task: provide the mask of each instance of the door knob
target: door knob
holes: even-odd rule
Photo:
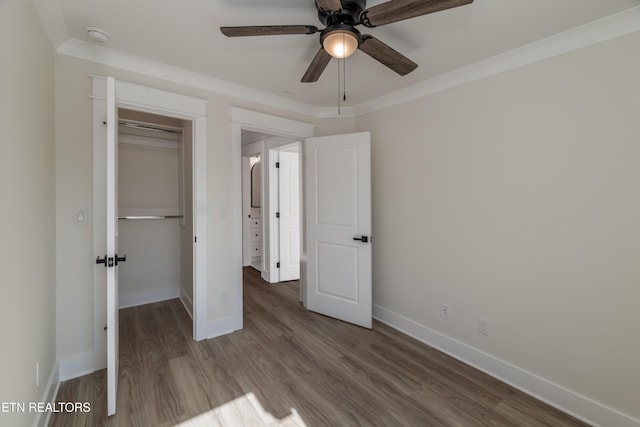
[[[123,257],[119,257],[117,253],[116,252],[115,259],[115,265],[118,265],[119,262],[126,262],[126,253]]]
[[[100,258],[99,255],[96,259],[96,264],[104,264],[105,268],[107,267],[107,256],[105,253],[104,258]]]
[[[360,241],[364,243],[368,243],[369,241],[369,237],[367,236],[362,236],[358,237],[353,237],[353,240],[356,241]]]

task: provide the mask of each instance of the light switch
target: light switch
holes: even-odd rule
[[[80,208],[78,209],[74,209],[74,225],[87,225],[88,223],[88,209],[84,208]]]

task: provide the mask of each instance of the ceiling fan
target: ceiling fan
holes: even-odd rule
[[[391,0],[367,9],[365,0],[315,0],[319,20],[326,26],[321,30],[312,25],[283,25],[220,27],[221,32],[229,37],[276,35],[309,34],[320,32],[320,48],[302,78],[301,82],[316,82],[332,58],[346,58],[359,49],[384,65],[403,76],[414,70],[418,65],[370,34],[361,34],[355,27],[359,25],[372,28],[472,3],[474,0]]]

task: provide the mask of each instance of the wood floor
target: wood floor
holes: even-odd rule
[[[57,398],[59,402],[91,402],[90,413],[53,414],[49,425],[57,426],[278,426],[583,426],[580,422],[490,377],[376,321],[372,330],[366,330],[307,311],[298,303],[298,282],[270,285],[262,281],[253,269],[244,270],[244,330],[199,343],[191,340],[191,320],[178,300],[120,310],[120,368],[117,415],[106,418],[106,376],[104,371],[62,383]]]

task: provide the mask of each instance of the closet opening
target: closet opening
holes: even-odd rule
[[[175,299],[179,299],[189,315],[193,318],[193,175],[192,171],[193,133],[191,121],[121,108],[118,112],[118,239],[119,252],[127,255],[126,263],[119,264],[119,308],[121,309]]]

